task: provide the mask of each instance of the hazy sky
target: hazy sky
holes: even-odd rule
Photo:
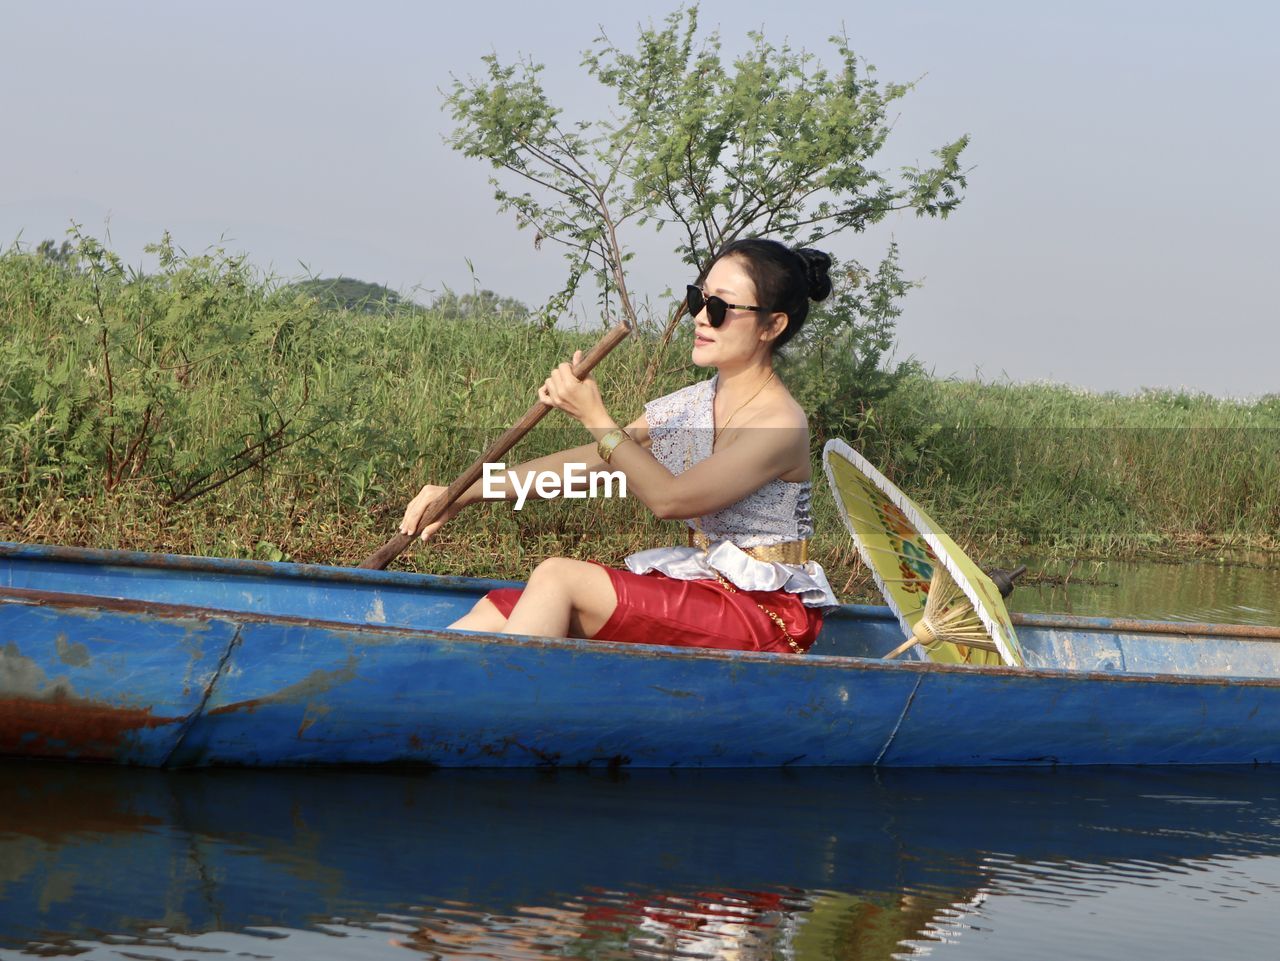
[[[1096,389],[1178,387],[1242,397],[1280,391],[1276,259],[1280,251],[1280,208],[1275,169],[1280,150],[1280,5],[1270,3],[1082,2],[766,2],[705,0],[701,21],[735,47],[750,28],[827,55],[826,37],[843,27],[882,80],[922,80],[901,105],[885,163],[927,163],[931,149],[969,132],[970,189],[963,207],[946,222],[903,217],[830,244],[834,253],[875,264],[892,237],[900,241],[905,272],[925,284],[908,297],[899,325],[899,346],[941,375],[1022,381],[1050,379]],[[570,114],[594,115],[603,101],[578,65],[599,27],[628,47],[640,21],[661,20],[674,3],[501,2],[61,2],[9,0],[0,5],[0,88],[4,105],[0,176],[0,243],[60,237],[75,218],[132,261],[167,228],[189,252],[222,241],[280,276],[343,274],[390,285],[425,300],[444,286],[470,291],[469,258],[481,285],[534,304],[559,285],[563,261],[496,212],[484,165],[451,153],[440,140],[450,126],[438,92],[455,76],[478,72],[482,54],[528,55],[547,64],[546,84]],[[664,238],[637,237],[633,286],[654,297],[689,280]]]

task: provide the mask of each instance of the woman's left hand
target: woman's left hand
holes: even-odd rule
[[[588,427],[608,418],[596,381],[589,375],[581,380],[574,376],[572,367],[581,362],[582,350],[574,352],[573,363],[562,363],[551,373],[538,392],[538,398],[543,404],[560,409]]]

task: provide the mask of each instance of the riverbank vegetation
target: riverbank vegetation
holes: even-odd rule
[[[188,258],[166,241],[156,247],[157,272],[137,274],[91,238],[80,237],[68,259],[10,248],[0,261],[0,539],[323,563],[356,564],[394,533],[404,503],[423,482],[447,483],[526,410],[548,369],[600,335],[549,329],[520,311],[458,311],[455,297],[438,309],[397,301],[376,312],[327,306],[306,290],[261,279],[242,259],[217,251]],[[1168,391],[1102,396],[1056,385],[981,384],[933,379],[911,363],[889,369],[867,343],[849,343],[847,330],[808,343],[782,365],[781,374],[813,415],[815,456],[828,435],[849,439],[985,563],[1005,562],[1030,553],[1208,553],[1230,547],[1277,548],[1280,522],[1280,395],[1242,403]],[[532,505],[517,514],[507,505],[482,505],[448,526],[431,546],[411,551],[398,563],[410,569],[519,579],[542,557],[560,553],[617,562],[629,552],[680,539],[676,525],[654,521],[637,501],[573,501]],[[688,364],[688,327],[664,349],[660,329],[641,330],[612,354],[596,375],[618,417],[635,417],[645,401],[703,376]],[[816,479],[816,552],[838,590],[854,572],[853,551],[820,475]],[[514,452],[521,459],[584,441],[576,425],[555,413]]]

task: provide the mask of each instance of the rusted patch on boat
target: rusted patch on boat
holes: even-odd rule
[[[109,760],[120,759],[121,749],[126,746],[129,736],[140,731],[178,723],[185,719],[180,716],[156,716],[150,708],[131,708],[89,700],[58,691],[48,698],[0,697],[0,752],[9,756],[68,757]]]
[[[514,737],[507,736],[495,741],[482,743],[478,746],[480,755],[488,757],[504,758],[513,747],[537,759],[538,766],[555,767],[561,763],[561,756],[559,752],[548,752],[522,742]],[[466,753],[468,749],[459,745],[457,749],[458,754]]]
[[[270,694],[214,707],[208,711],[209,716],[245,711],[251,712],[262,706],[268,705],[307,702],[327,693],[339,685],[357,679],[356,665],[358,658],[351,654],[343,667],[330,670],[317,669],[298,681]],[[322,713],[324,709],[317,709],[317,713]]]
[[[322,704],[308,704],[307,709],[296,733],[297,738],[302,739],[313,725],[330,713],[330,707]]]

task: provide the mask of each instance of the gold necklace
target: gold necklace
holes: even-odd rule
[[[771,370],[770,375],[750,397],[736,408],[729,416],[722,427],[714,430],[713,435],[712,449],[714,450],[718,438],[729,425],[733,418],[746,406],[757,397],[770,382],[776,374],[776,370]],[[713,400],[713,419],[714,417],[714,398]]]

